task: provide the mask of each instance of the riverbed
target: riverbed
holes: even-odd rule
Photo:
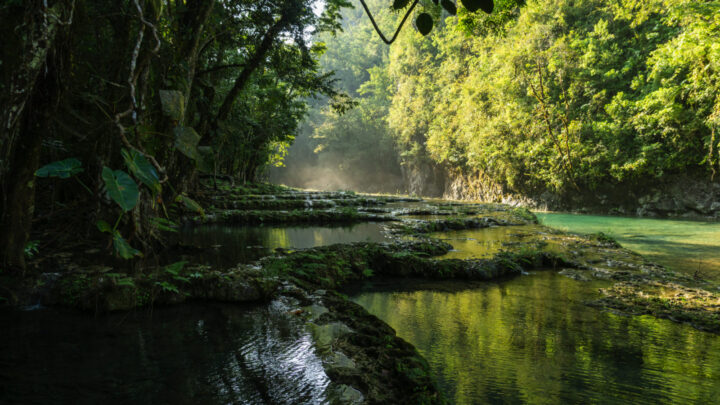
[[[599,289],[611,285],[611,280],[578,281],[548,269],[531,272],[512,279],[486,282],[378,280],[348,290],[351,299],[387,323],[426,358],[446,397],[454,403],[711,403],[720,397],[720,337],[689,326],[649,316],[628,316],[587,306],[587,302],[600,297]],[[52,309],[0,311],[0,324],[13,326],[0,331],[0,341],[8,342],[0,352],[0,403],[48,402],[73,404],[78,397],[95,403],[107,398],[125,402],[279,403],[326,403],[332,396],[331,383],[313,347],[312,338],[295,316],[292,304],[275,301],[270,304],[244,305],[197,303],[168,308],[146,309],[94,319],[71,312]],[[183,228],[177,235],[178,244],[188,250],[169,261],[188,260],[214,268],[229,268],[240,263],[249,263],[275,252],[354,242],[388,242],[400,237],[391,231],[392,224],[360,223],[340,226],[256,225],[202,225]],[[539,214],[544,224],[571,232],[611,234],[625,247],[641,252],[661,264],[687,274],[711,278],[720,273],[720,224],[559,214]],[[500,226],[429,233],[454,247],[442,259],[485,259],[511,247],[541,242],[550,250],[557,236],[539,224]],[[496,208],[452,203],[450,212],[439,212],[425,202],[388,203],[385,213],[413,220],[444,220],[468,211]]]

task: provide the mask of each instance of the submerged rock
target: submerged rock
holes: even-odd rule
[[[354,388],[348,385],[342,384],[333,389],[328,398],[331,404],[348,404],[352,405],[357,404],[362,404],[365,402],[365,398],[361,392]]]
[[[320,352],[326,352],[331,350],[333,343],[339,338],[353,332],[348,326],[340,322],[333,322],[331,323],[322,325],[318,325],[313,323],[308,323],[315,342],[316,346]]]
[[[355,369],[356,365],[354,361],[349,358],[341,352],[333,352],[331,356],[326,360],[327,364],[332,368],[342,368]]]
[[[591,278],[574,269],[564,269],[560,271],[559,270],[558,274],[565,276],[578,281],[591,281]]]
[[[304,312],[309,315],[309,320],[313,322],[317,320],[319,317],[328,312],[328,309],[325,307],[317,304],[313,304],[302,308]]]
[[[605,308],[610,308],[634,315],[648,314],[656,317],[669,319],[675,322],[687,323],[698,329],[720,334],[720,294],[703,289],[692,288],[671,282],[637,282],[631,281],[618,283],[610,287],[601,290],[605,297],[590,304],[592,305]]]

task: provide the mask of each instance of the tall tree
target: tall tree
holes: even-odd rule
[[[305,111],[303,100],[315,94],[337,95],[330,76],[317,66],[318,50],[305,41],[315,31],[337,31],[340,8],[350,4],[344,0],[328,0],[321,15],[314,12],[315,1],[179,0],[40,0],[27,2],[11,1],[0,5],[0,26],[5,42],[0,55],[2,129],[0,175],[2,182],[0,253],[2,268],[23,269],[23,252],[30,233],[35,205],[52,214],[58,203],[75,213],[62,218],[87,235],[107,229],[103,223],[117,223],[109,232],[115,255],[128,259],[139,254],[130,244],[148,249],[158,242],[157,221],[178,198],[192,208],[185,191],[191,189],[197,171],[233,173],[244,165],[242,177],[249,179],[272,158],[271,150],[279,143],[288,142]],[[47,185],[40,194],[33,193],[38,182]],[[222,149],[227,143],[238,147]],[[248,136],[248,143],[236,137]]]

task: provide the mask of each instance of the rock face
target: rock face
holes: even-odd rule
[[[635,213],[640,216],[683,216],[690,217],[695,216],[720,218],[720,182],[705,182],[689,179],[679,179],[678,181],[654,187],[638,199],[638,206]]]
[[[402,167],[402,172],[408,194],[429,197],[439,197],[443,196],[445,185],[447,175],[443,169],[429,162],[423,162],[419,163],[410,163]]]
[[[659,180],[641,184],[616,184],[600,186],[593,190],[584,190],[561,195],[547,191],[537,192],[519,192],[497,183],[481,173],[468,174],[456,173],[450,174],[445,184],[443,198],[461,200],[476,200],[505,203],[514,206],[521,206],[543,210],[567,211],[648,217],[703,218],[720,219],[720,180],[712,181],[704,175],[671,175]]]

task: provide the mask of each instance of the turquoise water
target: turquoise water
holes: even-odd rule
[[[555,228],[576,233],[590,233],[603,232],[614,237],[622,246],[642,254],[650,260],[674,270],[714,280],[720,279],[720,223],[714,222],[657,219],[549,213],[536,213],[542,224]]]

